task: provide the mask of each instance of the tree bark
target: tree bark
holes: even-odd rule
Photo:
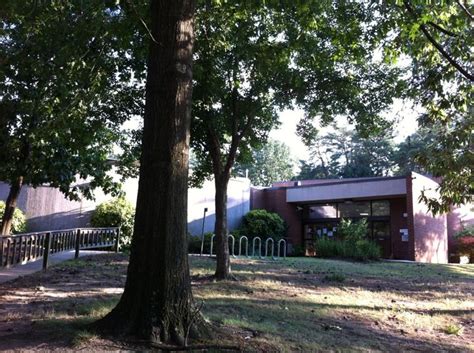
[[[215,176],[215,203],[216,211],[215,218],[216,216],[215,224],[216,246],[216,257],[217,261],[216,266],[215,278],[219,280],[224,280],[229,278],[231,270],[230,265],[230,258],[228,240],[227,233],[228,235],[227,212],[227,189],[230,175],[223,174]]]
[[[0,234],[4,236],[10,235],[13,222],[13,218],[14,212],[16,208],[17,202],[21,189],[23,185],[23,177],[21,176],[15,180],[11,183],[9,193],[6,202],[5,206],[5,210],[2,218]]]
[[[189,152],[189,134],[191,113],[193,28],[194,0],[151,0],[151,36],[148,63],[144,128],[135,224],[125,290],[117,306],[105,317],[95,324],[101,330],[112,330],[134,335],[156,342],[184,345],[189,332],[191,337],[198,335],[203,328],[203,322],[193,306],[187,251],[187,195]]]

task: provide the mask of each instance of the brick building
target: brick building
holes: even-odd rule
[[[449,214],[434,216],[429,212],[425,204],[418,201],[422,191],[436,198],[437,182],[425,176],[415,173],[409,175],[401,177],[387,177],[293,181],[275,183],[272,187],[260,189],[254,188],[251,192],[251,209],[265,209],[279,214],[288,224],[288,241],[293,247],[301,245],[307,255],[314,255],[314,240],[320,236],[337,237],[337,227],[342,218],[360,219],[367,218],[369,226],[369,236],[380,245],[384,258],[411,260],[423,262],[446,263],[449,257],[448,241],[462,225],[474,222],[474,217],[470,207],[461,212],[454,210]]]

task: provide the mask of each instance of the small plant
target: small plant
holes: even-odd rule
[[[459,326],[454,324],[449,324],[451,325],[447,325],[443,330],[444,333],[450,335],[455,335],[459,336],[462,335],[462,334],[464,330],[463,326]]]
[[[135,213],[135,209],[133,205],[123,197],[122,197],[102,203],[96,207],[91,218],[91,225],[95,227],[121,227],[120,248],[121,250],[125,250],[129,248],[133,231]]]
[[[329,282],[337,282],[341,283],[344,282],[345,278],[345,277],[343,274],[339,273],[333,273],[329,274],[324,277],[324,281]]]
[[[277,241],[285,237],[287,230],[287,226],[284,220],[277,214],[261,209],[256,209],[248,212],[243,219],[243,223],[238,232],[242,235],[246,235],[250,239],[258,236],[264,241],[270,237]]]
[[[329,238],[327,237],[317,238],[315,244],[316,256],[326,258],[331,258],[335,257],[348,258],[360,261],[377,260],[381,258],[381,251],[379,246],[374,242],[368,239],[367,238],[368,231],[367,222],[365,219],[355,222],[343,219],[338,229],[338,239]]]
[[[85,330],[82,330],[77,333],[74,337],[72,341],[72,343],[73,347],[77,348],[88,343],[93,340],[97,339],[98,337],[97,335]]]
[[[19,233],[23,233],[26,232],[26,218],[23,212],[18,208],[16,208],[14,212],[13,217],[11,232],[15,234]],[[1,220],[3,216],[5,209],[5,202],[1,201],[0,202],[0,226],[1,224]]]

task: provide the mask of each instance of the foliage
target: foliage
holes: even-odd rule
[[[26,218],[23,212],[18,208],[16,208],[13,215],[12,232],[13,233],[22,233],[26,232]],[[5,202],[1,201],[0,202],[0,220],[2,219],[5,208]]]
[[[464,227],[463,228],[463,229],[456,233],[455,236],[456,238],[469,237],[474,237],[474,225],[468,225]]]
[[[129,18],[116,2],[94,0],[76,1],[8,1],[2,4],[2,18],[0,24],[0,55],[2,62],[0,69],[0,148],[0,179],[10,183],[22,176],[25,183],[34,186],[46,184],[58,188],[71,199],[78,199],[81,194],[88,198],[93,198],[92,190],[99,186],[106,192],[118,192],[119,186],[107,173],[112,167],[107,161],[113,146],[121,139],[120,126],[130,115],[142,113],[142,91],[137,81],[131,80],[133,76],[139,79],[142,65],[133,54],[131,43],[140,41]],[[87,178],[88,182],[77,183]]]
[[[368,230],[368,225],[367,220],[364,218],[356,222],[350,219],[342,219],[338,227],[337,231],[337,235],[341,237],[342,239],[347,240],[352,242],[356,242],[367,238]]]
[[[429,130],[434,137],[416,160],[424,169],[433,175],[443,178],[439,190],[441,196],[440,200],[432,199],[423,194],[421,199],[436,213],[447,212],[452,204],[457,205],[472,201],[474,186],[474,176],[473,169],[474,161],[472,132],[474,128],[474,116],[471,103],[474,97],[474,74],[472,56],[474,37],[472,30],[472,12],[463,1],[434,3],[415,1],[393,1],[382,14],[384,19],[380,21],[381,27],[391,28],[393,32],[387,32],[384,48],[385,60],[394,62],[401,58],[409,65],[411,72],[407,79],[408,87],[407,95],[416,104],[422,107],[418,117],[419,126]],[[411,60],[406,60],[407,55]]]
[[[316,240],[315,244],[316,256],[324,258],[347,258],[360,261],[377,260],[381,258],[381,251],[379,247],[375,242],[365,239],[355,241],[349,240],[330,239],[326,237],[323,237]]]
[[[120,238],[120,245],[121,249],[129,249],[134,227],[135,209],[133,205],[123,197],[120,197],[113,200],[104,202],[97,206],[91,217],[91,225],[95,227],[120,227],[121,231]]]
[[[260,237],[262,240],[262,244],[268,238],[273,238],[275,242],[286,236],[287,227],[283,219],[277,214],[261,209],[256,209],[248,212],[243,218],[243,222],[240,231],[240,235],[246,235],[251,240],[255,237]]]
[[[338,128],[334,125],[334,130],[323,135],[315,134],[313,140],[306,142],[310,143],[309,148],[311,158],[311,162],[300,161],[302,169],[297,179],[326,178],[342,178],[361,177],[386,176],[391,173],[394,163],[393,159],[394,147],[388,130],[382,135],[365,137],[355,130],[351,130],[344,128]]]
[[[414,172],[424,174],[428,174],[427,170],[418,162],[418,158],[425,153],[428,144],[433,142],[435,137],[429,129],[421,128],[414,133],[410,135],[396,146],[395,150],[392,156],[393,161],[396,166],[394,173],[396,175],[407,175],[411,172]]]
[[[380,259],[381,255],[381,251],[378,245],[374,242],[368,239],[367,240],[368,228],[366,219],[362,219],[356,222],[350,220],[342,219],[338,227],[337,239],[331,239],[325,236],[317,239],[315,244],[316,256],[321,257],[338,257],[349,258],[361,261],[374,260]]]
[[[455,246],[456,252],[458,256],[469,256],[469,263],[474,263],[474,224],[466,226],[460,231],[455,234]]]
[[[305,255],[304,251],[304,247],[302,245],[298,244],[292,246],[292,249],[291,253],[288,254],[291,256],[298,257],[303,256]]]
[[[234,170],[234,175],[245,176],[246,174],[246,170],[248,170],[248,176],[253,185],[264,186],[270,186],[275,182],[285,180],[290,180],[293,176],[294,161],[289,148],[287,145],[281,142],[270,140],[260,148],[252,150],[252,160],[248,163],[236,163]]]
[[[200,254],[201,250],[201,236],[199,235],[194,235],[188,234],[188,252],[191,254]],[[211,238],[213,234],[212,232],[208,232],[204,233],[204,240],[203,253],[209,254],[210,250]]]
[[[451,335],[458,335],[458,336],[462,335],[463,331],[464,331],[464,327],[460,325],[452,324],[450,324],[443,328],[443,332],[446,334]]]

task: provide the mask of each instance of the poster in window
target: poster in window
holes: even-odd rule
[[[400,229],[401,241],[404,242],[408,242],[409,240],[409,238],[408,229]]]

